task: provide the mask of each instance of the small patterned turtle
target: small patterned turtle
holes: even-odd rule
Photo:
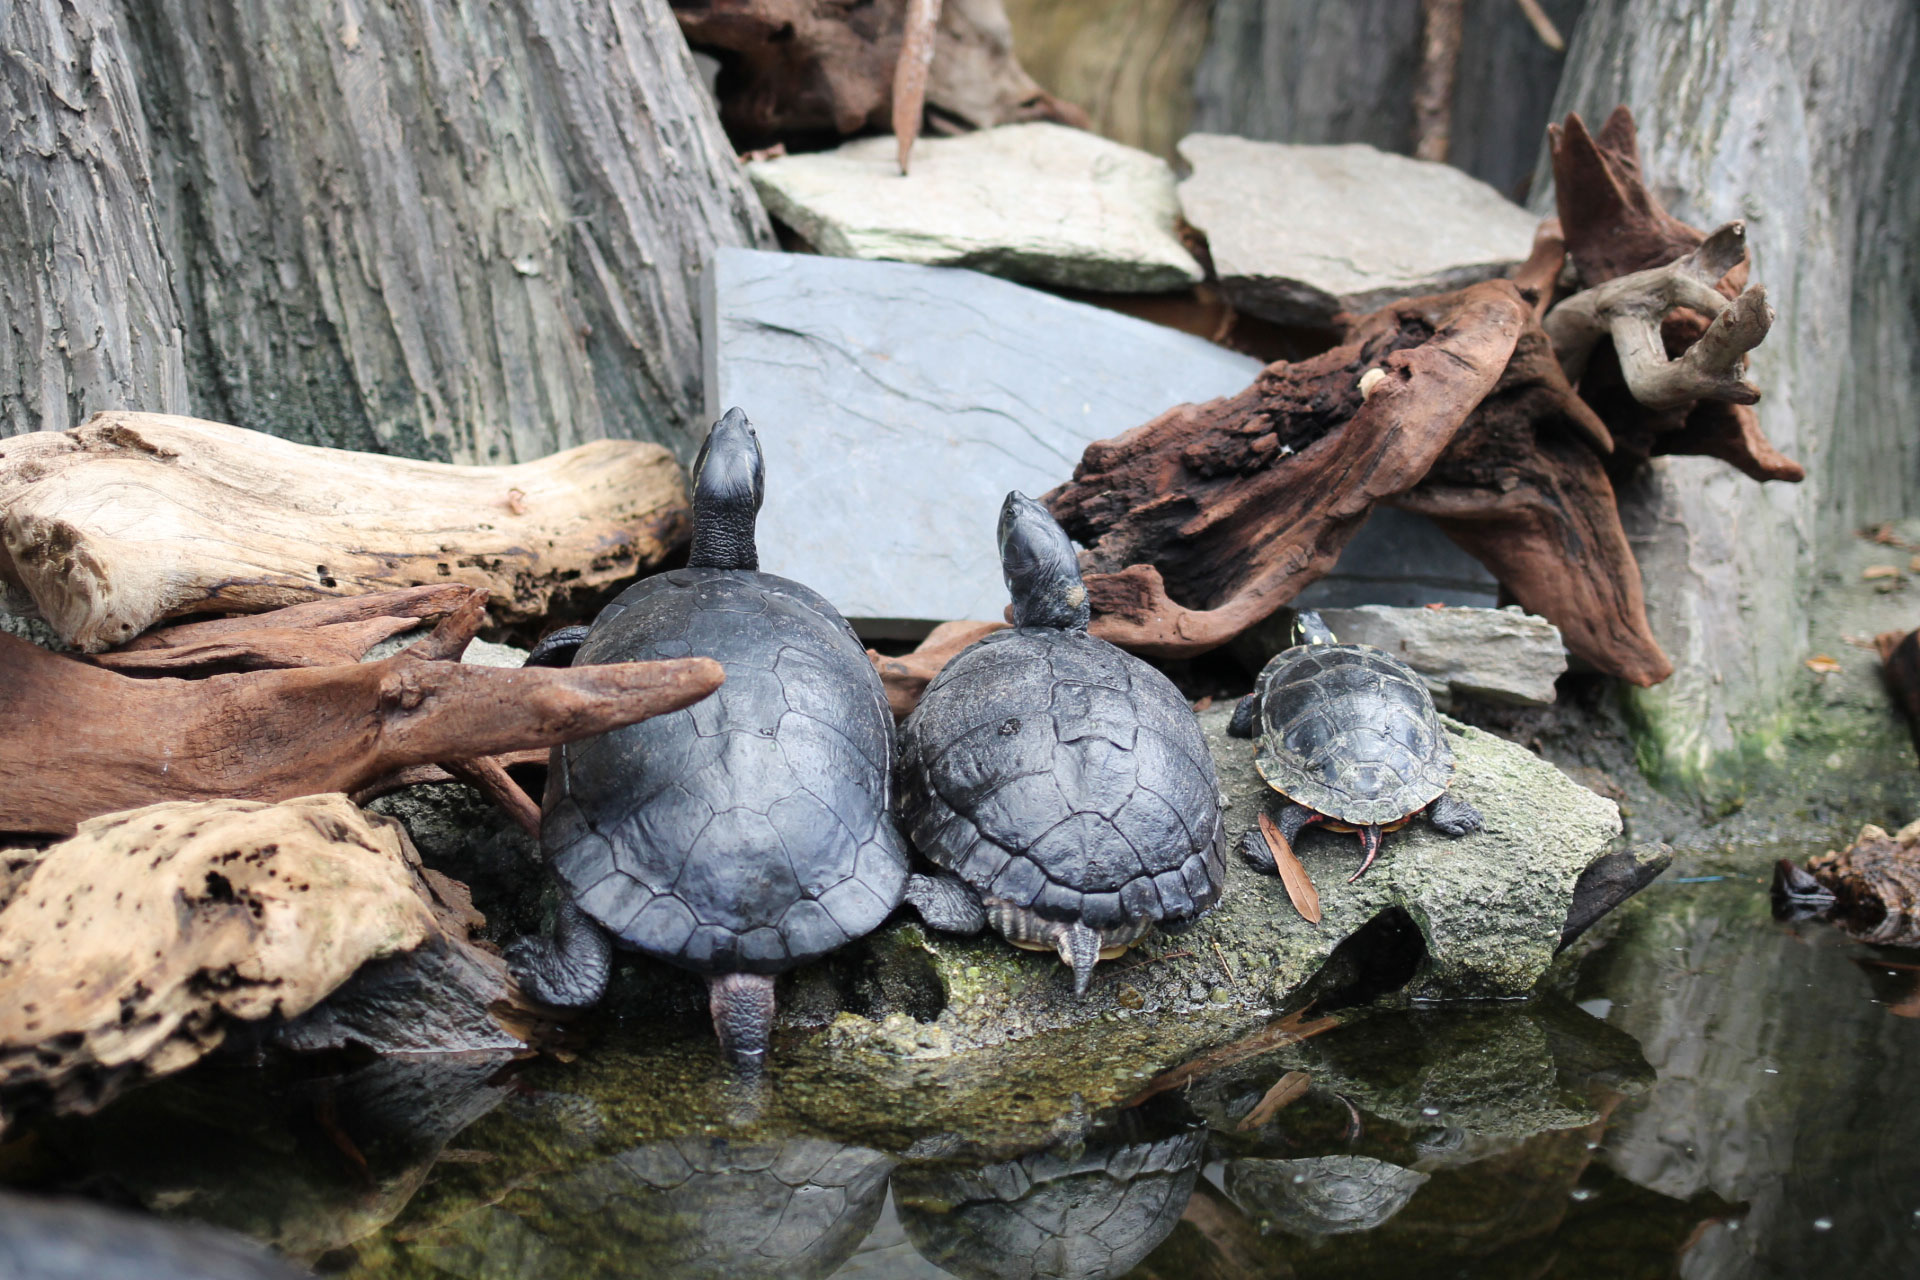
[[[609,974],[610,934],[621,943],[708,977],[711,1012],[723,1051],[749,1073],[762,1064],[774,1013],[774,975],[830,952],[876,928],[902,900],[907,855],[889,811],[893,722],[878,674],[848,624],[826,599],[796,582],[759,571],[754,528],[764,489],[760,443],[744,413],[734,408],[712,428],[693,470],[694,533],[687,567],[635,582],[601,612],[591,628],[568,628],[540,642],[528,663],[595,663],[706,655],[722,663],[726,681],[714,694],[684,710],[553,749],[543,809],[541,847],[567,895],[552,938],[522,939],[509,954],[516,976],[536,998],[562,1008],[597,1002]]]
[[[1430,1175],[1366,1156],[1343,1154],[1301,1159],[1228,1159],[1223,1168],[1223,1188],[1234,1204],[1267,1227],[1310,1238],[1371,1230],[1393,1218],[1428,1180]]]
[[[1260,737],[1256,766],[1267,784],[1290,800],[1275,822],[1289,846],[1306,826],[1315,823],[1358,834],[1366,856],[1349,883],[1360,878],[1374,862],[1384,832],[1397,829],[1422,813],[1444,834],[1458,838],[1481,828],[1483,818],[1471,804],[1447,793],[1455,762],[1429,692],[1419,676],[1392,655],[1373,646],[1338,643],[1316,612],[1305,611],[1297,619],[1301,642],[1274,656],[1260,673],[1254,690],[1236,708],[1228,732],[1237,737]],[[1241,853],[1254,868],[1273,875],[1278,870],[1257,826],[1246,833]]]
[[[1088,633],[1090,613],[1071,542],[1042,505],[1014,492],[1002,505],[998,533],[1004,572],[1013,600],[1014,628],[989,635],[954,658],[929,686],[903,730],[897,776],[903,823],[917,848],[944,873],[913,876],[906,894],[933,928],[969,934],[989,923],[1016,946],[1057,952],[1074,970],[1076,991],[1084,995],[1096,960],[1117,955],[1158,923],[1178,928],[1213,907],[1223,888],[1225,835],[1212,759],[1195,715],[1163,673]]]

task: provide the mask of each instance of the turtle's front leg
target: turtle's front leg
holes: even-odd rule
[[[612,948],[610,936],[569,899],[556,912],[552,938],[532,936],[519,939],[506,950],[509,972],[527,993],[540,1002],[558,1008],[586,1008],[598,1002],[606,987],[611,965]]]
[[[1468,802],[1449,793],[1444,793],[1428,808],[1427,815],[1432,825],[1443,834],[1457,838],[1479,830],[1484,826],[1484,820],[1479,811]]]
[[[1268,875],[1279,875],[1279,869],[1275,861],[1274,851],[1269,848],[1265,837],[1257,823],[1244,834],[1241,846],[1242,858],[1254,869]],[[1323,816],[1308,807],[1295,802],[1289,802],[1276,817],[1275,825],[1291,851],[1301,831],[1311,824],[1321,821]]]

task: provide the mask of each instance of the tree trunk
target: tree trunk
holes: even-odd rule
[[[79,0],[60,24],[39,16],[51,3],[16,10],[9,27],[10,80],[41,93],[40,116],[68,129],[49,162],[36,142],[8,155],[7,181],[41,183],[13,201],[67,211],[23,244],[0,240],[0,276],[41,281],[49,257],[117,294],[121,330],[175,331],[172,377],[105,367],[53,334],[10,362],[5,430],[64,429],[96,407],[191,412],[311,443],[470,462],[512,462],[606,436],[657,440],[689,456],[700,432],[697,277],[714,246],[768,244],[768,223],[737,167],[665,0],[402,0],[374,5],[362,0],[121,0],[116,20],[100,0]],[[12,391],[62,382],[73,386],[58,407]],[[69,28],[84,26],[88,44],[76,54]],[[16,86],[14,115],[36,114]],[[71,193],[28,197],[64,181]]]
[[[1807,468],[1803,485],[1760,487],[1714,458],[1659,458],[1620,490],[1623,520],[1641,562],[1653,631],[1678,668],[1668,685],[1633,695],[1653,753],[1673,781],[1712,785],[1792,727],[1784,714],[1803,678],[1799,663],[1809,649],[1814,587],[1829,550],[1861,524],[1920,512],[1920,275],[1920,166],[1920,9],[1865,0],[1806,6],[1783,0],[1591,0],[1572,38],[1555,116],[1575,110],[1596,127],[1618,103],[1633,108],[1643,172],[1672,214],[1698,228],[1745,218],[1754,284],[1766,286],[1778,315],[1767,341],[1753,352],[1750,377],[1764,392],[1755,409],[1767,438]],[[1544,161],[1534,205],[1553,208]]]
[[[184,412],[188,402],[181,324],[153,210],[146,120],[122,36],[107,0],[20,0],[0,11],[0,294],[0,436],[68,428],[98,410],[139,407],[161,412]]]

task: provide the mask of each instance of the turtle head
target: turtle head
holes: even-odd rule
[[[1012,598],[1014,624],[1019,627],[1050,627],[1058,629],[1086,629],[1090,620],[1090,610],[1072,544],[1063,530],[1043,505],[1015,491],[1007,494],[998,519],[998,538],[1004,577]]]
[[[688,562],[690,566],[732,569],[757,569],[758,563],[754,526],[764,495],[764,463],[756,432],[742,409],[732,408],[712,426],[692,469],[694,529]]]
[[[1329,645],[1337,643],[1336,637],[1326,625],[1317,611],[1307,610],[1297,613],[1294,624],[1294,645]]]

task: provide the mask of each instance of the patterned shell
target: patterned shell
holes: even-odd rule
[[[907,875],[905,853],[888,811],[893,723],[877,674],[851,630],[827,601],[799,583],[753,571],[689,568],[642,579],[602,611],[574,664],[704,656],[721,661],[727,680],[712,696],[686,709],[554,749],[542,826],[542,848],[579,906],[626,944],[694,971],[776,973],[833,950],[877,927],[901,900]]]
[[[1360,644],[1301,645],[1276,655],[1261,673],[1256,690],[1260,742],[1255,766],[1270,785],[1310,809],[1342,822],[1364,826],[1394,822],[1420,810],[1444,793],[1453,773],[1453,757],[1429,693],[1420,677],[1386,651]]]
[[[920,851],[988,898],[1035,910],[1041,917],[1106,929],[1140,920],[1189,920],[1217,902],[1224,876],[1224,831],[1213,764],[1198,722],[1178,690],[1155,669],[1083,631],[1030,628],[995,633],[957,656],[930,685],[903,731],[898,774],[904,824]]]

